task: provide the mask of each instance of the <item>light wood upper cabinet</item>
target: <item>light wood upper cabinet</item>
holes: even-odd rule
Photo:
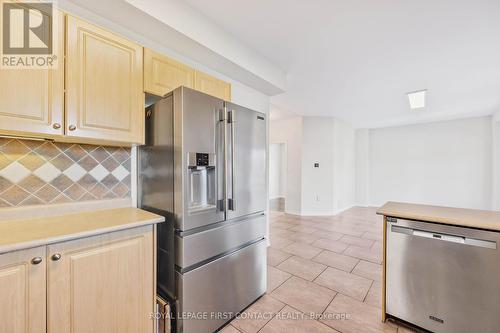
[[[231,85],[228,83],[200,71],[195,71],[195,89],[210,95],[229,101],[231,100]]]
[[[0,333],[41,333],[46,332],[46,272],[45,247],[39,247],[0,255]],[[35,258],[42,260],[40,261],[31,261]]]
[[[14,135],[23,135],[46,137],[51,137],[63,134],[64,86],[64,64],[62,60],[64,56],[64,17],[62,13],[56,13],[59,20],[59,37],[56,45],[58,49],[59,65],[57,69],[46,70],[38,69],[31,70],[25,69],[0,69],[0,133]]]
[[[68,15],[66,21],[66,135],[81,138],[109,141],[134,143],[141,143],[145,140],[143,134],[144,128],[143,58],[143,51],[141,46],[72,16]]]
[[[162,96],[180,86],[194,88],[194,80],[195,72],[192,68],[158,53],[144,47],[144,91],[158,96]]]
[[[48,246],[48,256],[60,255],[60,260],[50,260],[48,264],[48,331],[52,333],[63,333],[109,332],[124,333],[153,332],[154,322],[148,317],[154,310],[155,293],[154,278],[154,256],[153,225],[139,228],[72,241]]]

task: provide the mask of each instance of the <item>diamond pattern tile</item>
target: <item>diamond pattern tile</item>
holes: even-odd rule
[[[43,204],[43,200],[42,202],[40,199],[33,195],[31,195],[21,203],[23,206],[34,205],[38,205]]]
[[[31,171],[34,171],[45,163],[45,160],[38,155],[36,154],[28,154],[26,155],[17,161]]]
[[[12,164],[12,160],[8,159],[3,153],[0,153],[0,169],[2,169],[9,165],[11,162]]]
[[[50,142],[46,142],[36,149],[35,151],[46,160],[48,161],[59,155],[60,151],[54,144]]]
[[[79,165],[75,163],[76,164],[74,164],[63,172],[64,174],[65,175],[74,182],[76,182],[82,178],[86,173],[85,169],[84,169]]]
[[[28,153],[31,150],[19,140],[11,140],[11,141],[0,147],[0,152],[10,156],[12,160],[16,160]]]
[[[61,153],[50,161],[50,163],[54,165],[57,168],[62,171],[64,171],[72,165],[73,165],[74,161],[69,158],[66,154],[62,153]]]
[[[102,165],[110,172],[117,168],[120,164],[112,157],[111,156],[101,163],[101,165]]]
[[[29,148],[29,149],[34,150],[39,147],[45,143],[44,141],[34,140],[22,140],[22,143]]]
[[[0,177],[0,193],[1,193],[11,186],[12,186],[12,182],[11,182],[7,179],[1,176]]]
[[[10,207],[13,206],[9,203],[5,201],[0,198],[0,208]]]
[[[13,183],[17,183],[28,176],[30,174],[30,170],[25,167],[21,164],[16,161],[10,164],[5,168],[0,171],[0,175],[8,180]]]
[[[90,155],[96,159],[99,163],[101,163],[109,157],[109,153],[102,147],[99,147],[97,148],[91,152],[90,151]]]
[[[39,168],[34,171],[35,176],[36,175],[43,180],[48,183],[50,182],[61,174],[61,171],[52,164],[48,162],[44,164]]]
[[[85,194],[85,189],[81,186],[76,183],[75,183],[63,192],[65,194],[74,201],[78,200],[81,197]]]
[[[46,185],[36,192],[35,195],[41,199],[46,203],[50,202],[56,197],[60,194],[60,191],[51,185],[50,184],[46,184]]]
[[[89,155],[87,155],[87,156],[81,159],[78,164],[87,171],[89,171],[96,167],[98,164],[98,163],[94,158]]]
[[[57,203],[130,197],[131,179],[131,154],[129,148],[119,147],[106,147],[68,143],[55,143],[44,141],[23,140],[0,138],[0,207],[5,207]]]
[[[112,155],[114,159],[120,163],[122,163],[126,161],[130,156],[130,155],[129,151],[125,150],[124,148],[120,147],[119,149],[115,151]]]
[[[18,185],[28,192],[30,193],[34,193],[46,184],[44,181],[35,175],[34,174],[30,174],[30,175],[21,181]]]
[[[105,185],[108,189],[110,189],[117,185],[119,182],[119,180],[111,174],[108,174],[105,178],[101,180],[101,183]]]
[[[87,174],[83,176],[78,182],[82,187],[88,191],[90,191],[98,182],[96,179],[89,174]]]
[[[65,151],[65,154],[74,161],[76,162],[86,156],[86,153],[84,149],[79,146],[80,145],[75,144]]]
[[[14,206],[19,204],[30,196],[30,194],[17,185],[14,185],[5,191],[1,194],[1,198],[5,201],[9,203]]]
[[[60,191],[62,192],[64,191],[73,184],[73,183],[70,178],[63,174],[61,174],[52,181],[49,183],[52,185]]]
[[[12,141],[12,139],[6,138],[2,138],[4,137],[0,138],[0,147],[4,146],[5,145],[11,141]]]
[[[98,181],[100,181],[108,175],[109,173],[103,166],[99,164],[88,173]]]
[[[112,175],[118,179],[120,181],[121,181],[131,173],[126,169],[122,166],[120,164],[117,168],[112,171]]]
[[[126,185],[120,182],[111,190],[119,197],[123,197],[128,193],[129,189],[130,188]]]

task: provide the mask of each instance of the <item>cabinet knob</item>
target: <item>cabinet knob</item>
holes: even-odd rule
[[[61,125],[59,123],[55,123],[52,125],[53,129],[60,129],[61,127]]]
[[[36,257],[32,259],[31,262],[33,265],[37,265],[41,263],[42,262],[42,258],[40,257]]]
[[[75,125],[71,125],[67,128],[71,131],[72,131],[76,130],[76,126]]]
[[[53,255],[52,254],[51,259],[53,261],[57,261],[61,259],[61,254],[57,253]]]

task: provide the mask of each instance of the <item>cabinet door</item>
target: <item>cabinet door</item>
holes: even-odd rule
[[[218,79],[200,71],[195,71],[195,89],[210,95],[229,101],[231,100],[231,85],[224,81]]]
[[[155,307],[153,227],[147,226],[48,246],[48,318],[47,325],[49,333],[86,333],[90,332],[125,333],[152,332],[154,322],[149,318]],[[54,255],[61,255],[56,261]]]
[[[59,23],[59,36],[55,44],[58,48],[57,56],[61,59],[56,69],[45,70],[39,69],[0,69],[0,134],[45,137],[51,137],[63,134],[64,84],[64,62],[62,61],[64,53],[64,19],[62,13],[56,13]]]
[[[181,63],[153,51],[145,48],[144,51],[144,90],[149,93],[162,96],[180,86],[184,86],[190,88],[194,88],[194,70],[191,68]]]
[[[142,47],[105,30],[68,15],[67,17],[66,32],[66,135],[89,139],[89,142],[97,140],[131,143],[142,143],[144,139],[143,135],[144,127],[144,108]]]
[[[46,275],[45,246],[31,249],[13,252],[0,255],[0,333],[39,333],[46,332]]]

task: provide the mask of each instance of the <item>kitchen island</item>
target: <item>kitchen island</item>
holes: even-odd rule
[[[389,318],[399,319],[434,332],[496,332],[500,324],[500,320],[497,315],[500,292],[500,257],[497,246],[500,241],[500,212],[432,206],[393,202],[389,202],[376,211],[378,215],[383,215],[383,274],[382,297],[382,320]]]

